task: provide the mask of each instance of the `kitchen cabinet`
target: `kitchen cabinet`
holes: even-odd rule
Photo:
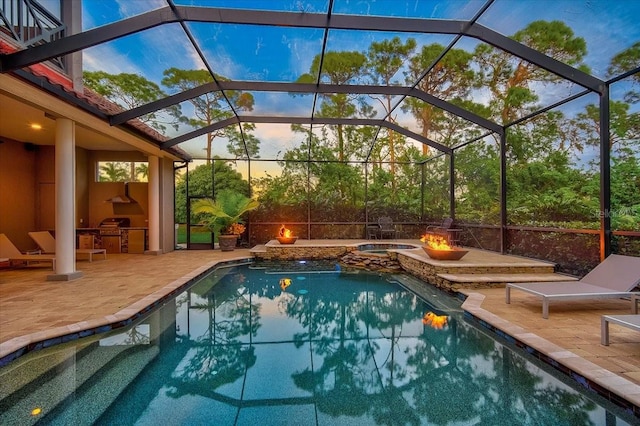
[[[129,229],[128,232],[128,253],[136,253],[140,254],[144,253],[145,249],[145,235],[146,233],[144,229]]]
[[[101,235],[102,243],[102,248],[106,249],[106,253],[121,253],[121,236]]]
[[[94,236],[90,234],[80,234],[78,237],[78,248],[81,249],[94,249],[95,247]]]

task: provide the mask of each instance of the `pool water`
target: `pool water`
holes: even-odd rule
[[[27,355],[0,370],[0,425],[54,424],[165,425],[578,425],[631,424],[635,419],[595,395],[582,393],[571,383],[555,378],[548,369],[497,341],[465,320],[458,301],[431,288],[429,300],[423,300],[406,288],[424,284],[409,276],[342,272],[336,267],[306,269],[295,265],[275,269],[245,265],[218,269],[129,329],[79,340]]]
[[[392,249],[395,250],[400,250],[415,249],[420,247],[418,246],[409,244],[391,243],[368,243],[366,244],[362,244],[357,246],[357,250],[361,252],[374,253],[382,254],[386,254],[388,250]]]

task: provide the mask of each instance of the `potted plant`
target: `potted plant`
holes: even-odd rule
[[[218,235],[218,243],[222,251],[234,251],[238,238],[246,229],[240,217],[247,212],[253,210],[259,206],[259,202],[250,198],[243,194],[235,191],[227,190],[222,190],[217,195],[215,200],[207,198],[196,201],[193,206],[194,213],[202,214],[205,219],[201,222],[206,225],[211,232]]]

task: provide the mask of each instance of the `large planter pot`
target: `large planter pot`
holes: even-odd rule
[[[235,248],[238,240],[238,236],[236,235],[220,235],[218,241],[219,246],[221,251],[233,251]]]

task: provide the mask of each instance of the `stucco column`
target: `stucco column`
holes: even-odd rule
[[[55,147],[55,219],[56,263],[55,274],[47,276],[47,281],[67,281],[76,279],[82,276],[81,272],[75,270],[75,124],[71,119],[59,118],[56,122]]]
[[[151,155],[148,158],[148,220],[149,246],[145,254],[160,254],[160,196],[159,173],[159,157]]]

